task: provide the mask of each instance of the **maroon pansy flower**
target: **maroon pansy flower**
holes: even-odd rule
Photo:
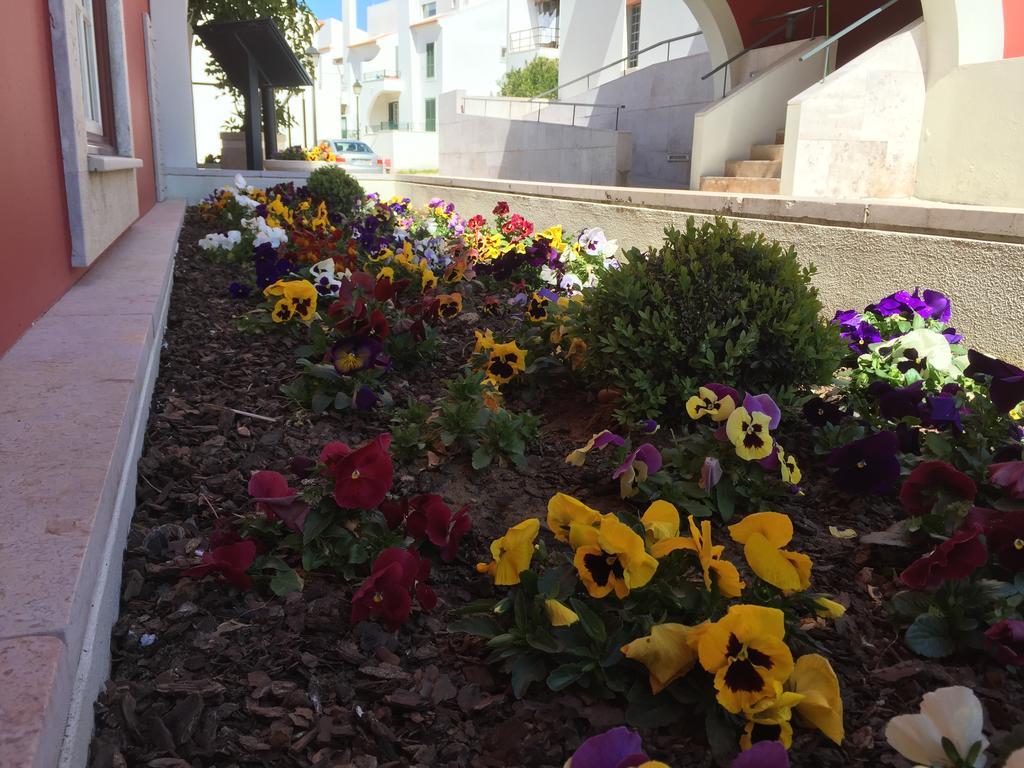
[[[430,569],[430,562],[418,556],[414,551],[392,546],[382,551],[373,564],[370,575],[353,596],[350,620],[354,624],[373,616],[380,618],[392,631],[397,630],[408,617],[411,611],[413,593],[423,610],[432,610],[438,601],[436,595],[426,583]]]
[[[988,466],[988,478],[991,483],[1002,488],[1006,496],[1013,499],[1024,499],[1024,461],[1011,461],[1007,462],[995,463]]]
[[[409,500],[409,511],[405,519],[406,531],[417,540],[428,540],[439,549],[442,560],[449,562],[454,559],[462,539],[470,529],[471,525],[467,505],[454,514],[440,496],[435,494],[423,494]]]
[[[295,532],[301,532],[309,510],[308,504],[299,498],[299,492],[289,486],[285,477],[278,472],[264,470],[253,473],[248,484],[248,492],[256,504],[257,509],[271,522],[280,520],[286,527]]]
[[[975,524],[967,524],[938,546],[930,553],[914,562],[900,574],[901,581],[908,587],[915,590],[922,590],[937,586],[946,580],[966,578],[987,561],[988,555],[985,545],[981,539],[982,528]]]
[[[330,468],[334,481],[334,498],[339,507],[353,509],[374,509],[384,500],[393,480],[393,466],[389,451],[391,436],[387,433],[383,433],[359,448],[339,458],[325,462]]]
[[[1024,621],[1007,619],[991,626],[985,633],[986,645],[992,654],[1004,665],[1024,667]]]
[[[252,581],[247,572],[255,561],[257,549],[256,543],[250,540],[244,540],[236,543],[213,548],[203,554],[201,564],[185,570],[182,575],[186,577],[201,578],[210,574],[218,574],[231,585],[246,591],[252,587]]]
[[[825,400],[816,395],[805,403],[802,410],[804,417],[812,426],[823,427],[827,424],[838,425],[847,414],[836,404]]]
[[[896,455],[899,441],[893,432],[883,431],[852,442],[833,450],[828,459],[828,465],[836,470],[832,477],[839,488],[850,494],[883,494],[891,491],[900,476],[900,464]]]
[[[936,502],[945,500],[972,501],[975,497],[977,489],[973,480],[947,462],[939,461],[926,461],[915,467],[903,484],[900,491],[900,501],[906,514],[913,517],[922,517],[931,513]]]
[[[989,385],[989,396],[991,401],[1000,412],[1007,413],[1024,400],[1024,370],[1003,361],[990,357],[973,349],[968,351],[969,365],[964,374],[978,380],[983,380],[986,376],[991,377]]]

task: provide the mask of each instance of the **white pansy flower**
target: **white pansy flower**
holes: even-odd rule
[[[333,258],[328,258],[315,264],[310,267],[310,271],[312,276],[312,282],[321,296],[337,297],[341,286],[341,280],[335,272],[335,266]]]
[[[540,271],[540,276],[541,280],[550,285],[556,285],[558,281],[558,276],[556,272],[547,265],[544,265]]]
[[[198,245],[202,250],[229,250],[241,241],[241,233],[237,230],[231,230],[227,234],[215,233],[211,233],[199,240]]]
[[[963,686],[952,686],[929,692],[923,698],[919,714],[901,715],[893,718],[886,727],[885,736],[890,745],[907,759],[921,765],[954,768],[954,764],[942,745],[943,738],[948,739],[962,758],[966,759],[976,743],[982,743],[979,753],[970,768],[984,768],[987,759],[984,753],[989,743],[983,734],[984,713],[980,702],[971,690]]]
[[[579,244],[585,252],[591,255],[598,255],[604,253],[605,249],[608,245],[608,241],[602,229],[596,227],[585,229],[577,240]]]
[[[240,190],[247,190],[247,183],[244,177],[239,173],[234,176],[234,183],[236,188]]]
[[[879,342],[869,345],[873,351],[885,347],[891,347],[893,359],[900,360],[908,350],[916,353],[915,361],[922,360],[931,368],[954,378],[959,378],[962,374],[962,367],[955,363],[947,336],[930,329],[922,328],[910,332],[889,341]]]

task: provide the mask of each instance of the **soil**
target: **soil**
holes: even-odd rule
[[[112,631],[112,674],[97,704],[92,767],[323,766],[382,768],[393,766],[560,767],[583,739],[623,722],[623,710],[614,703],[533,688],[528,699],[515,700],[506,675],[484,665],[481,641],[446,631],[451,609],[494,590],[471,566],[486,557],[489,541],[528,515],[544,517],[547,499],[560,490],[604,511],[624,508],[605,462],[570,468],[562,459],[601,426],[602,411],[590,395],[570,390],[554,391],[531,409],[542,414],[543,439],[524,469],[496,467],[476,473],[461,459],[396,473],[396,493],[439,492],[453,508],[470,503],[474,524],[456,562],[433,572],[440,603],[431,614],[415,614],[397,634],[369,621],[353,627],[348,620],[353,585],[329,576],[309,575],[303,591],[280,599],[257,592],[241,593],[214,579],[181,579],[218,519],[247,508],[246,480],[254,469],[286,470],[292,456],[315,454],[329,439],[358,444],[388,427],[388,413],[299,415],[278,388],[296,374],[291,336],[240,331],[234,318],[244,309],[225,289],[234,278],[232,266],[213,260],[194,246],[207,229],[190,216],[181,238],[165,342],[139,469],[137,506],[125,554],[120,617]],[[806,478],[819,478],[784,507],[796,528],[795,546],[814,558],[814,586],[850,607],[844,619],[810,631],[840,676],[846,716],[846,744],[837,748],[816,732],[797,729],[790,757],[793,766],[908,766],[887,746],[882,732],[889,717],[916,710],[921,693],[943,685],[964,684],[975,689],[988,711],[991,732],[1007,731],[1024,720],[1022,682],[980,657],[935,664],[909,653],[884,605],[909,554],[832,537],[827,526],[850,527],[860,533],[886,528],[897,513],[889,500],[847,498],[833,489],[819,460],[798,451]],[[391,383],[396,400],[437,395],[442,380],[459,369],[473,340],[472,327],[465,323],[445,335],[445,348],[434,368]],[[643,733],[647,752],[677,768],[712,765],[703,730],[680,726]]]

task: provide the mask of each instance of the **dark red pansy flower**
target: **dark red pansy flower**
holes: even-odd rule
[[[899,478],[900,472],[900,462],[896,455],[899,441],[893,432],[883,431],[852,442],[833,450],[828,459],[828,465],[836,470],[832,477],[839,488],[850,494],[884,494],[891,490]]]
[[[271,522],[280,520],[292,531],[301,532],[309,512],[308,504],[299,498],[299,492],[289,486],[285,477],[278,472],[265,470],[253,473],[248,484],[248,493],[256,503],[256,507]]]
[[[216,548],[237,543],[242,540],[239,534],[227,517],[220,517],[215,520],[213,529],[209,538],[209,543],[211,548]]]
[[[398,529],[404,524],[410,512],[410,504],[408,499],[397,500],[399,501],[387,500],[381,503],[378,508],[386,520],[388,527],[392,530]]]
[[[968,351],[969,364],[964,374],[982,382],[985,376],[991,377],[989,384],[989,399],[1001,413],[1007,413],[1024,400],[1024,370],[1003,361],[990,357],[973,349]]]
[[[333,476],[337,464],[343,459],[352,453],[352,449],[345,443],[338,441],[333,441],[326,444],[321,451],[319,458],[319,462],[325,466],[323,473],[327,476]]]
[[[985,633],[986,645],[992,654],[1004,665],[1024,667],[1024,621],[1007,619],[991,626]]]
[[[202,555],[202,564],[185,570],[182,575],[186,577],[201,578],[210,574],[219,574],[231,585],[243,590],[249,590],[253,584],[247,572],[255,561],[257,550],[256,543],[250,540],[244,540],[237,543],[212,548]]]
[[[991,483],[1002,488],[1006,496],[1013,499],[1024,499],[1024,461],[1008,461],[1010,462],[994,463],[988,466],[988,478]]]
[[[1011,511],[1001,515],[990,524],[987,533],[987,539],[1000,565],[1015,573],[1024,573],[1024,511]]]
[[[900,501],[906,514],[913,517],[922,517],[931,513],[936,502],[942,500],[972,501],[976,495],[977,489],[973,480],[947,462],[939,461],[926,461],[915,467],[903,484],[900,491]]]
[[[827,424],[838,425],[846,416],[845,412],[835,403],[827,401],[816,395],[805,403],[802,410],[804,417],[812,426],[823,427]]]
[[[424,494],[411,499],[409,503],[410,510],[406,522],[406,531],[417,540],[427,539],[439,549],[442,560],[449,562],[454,559],[461,541],[471,527],[467,505],[454,514],[440,496],[435,494]]]
[[[411,613],[413,591],[424,610],[430,610],[436,606],[437,599],[432,589],[425,583],[430,571],[430,562],[411,550],[398,547],[391,547],[382,551],[372,565],[370,575],[353,596],[350,622],[357,623],[371,616],[377,616],[393,631],[398,629]]]
[[[508,203],[504,201],[499,201],[494,208],[492,212],[495,215],[500,216],[507,215],[510,209]]]
[[[384,500],[393,480],[393,466],[389,451],[391,436],[387,433],[383,433],[359,448],[336,461],[331,466],[331,471],[334,481],[334,499],[340,507],[353,509],[374,509]]]
[[[988,555],[985,545],[981,540],[982,528],[975,524],[967,524],[954,533],[950,538],[943,542],[930,553],[914,562],[900,574],[901,581],[908,587],[915,590],[922,590],[937,586],[946,580],[966,578],[987,561]]]

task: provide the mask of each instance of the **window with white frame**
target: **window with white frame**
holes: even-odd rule
[[[422,8],[423,18],[427,18],[432,17],[437,15],[437,5],[436,1],[434,2],[426,2],[422,4]]]
[[[114,129],[110,59],[106,13],[106,0],[74,0],[75,25],[78,53],[78,67],[80,71],[84,117],[89,145],[99,151],[107,150],[112,152],[116,141]]]
[[[425,62],[426,78],[430,79],[435,77],[435,42],[428,42],[425,47]]]
[[[638,0],[628,7],[627,51],[627,67],[634,68],[638,66],[640,32],[641,14],[641,2]]]

